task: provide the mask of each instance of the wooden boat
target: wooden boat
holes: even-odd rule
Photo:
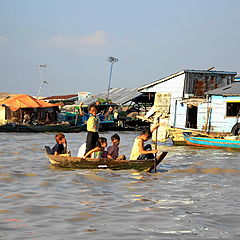
[[[18,124],[8,123],[10,124],[1,125],[0,128],[0,132],[66,132],[78,132],[86,130],[86,127],[84,123],[84,125],[80,125],[72,126],[68,124],[58,124],[40,125],[30,125]]]
[[[0,125],[0,132],[58,132],[71,133],[75,133],[79,132],[86,131],[86,124],[78,125],[74,125],[74,126],[67,124],[56,124],[36,125],[26,125],[22,124],[8,123],[10,124]],[[101,132],[106,131],[134,131],[137,129],[133,128],[127,128],[109,125],[107,124],[102,124],[104,125],[100,125],[99,131]]]
[[[187,132],[183,132],[184,140],[185,138],[186,143],[190,145],[203,147],[212,148],[216,148],[233,149],[240,150],[240,141],[238,140],[223,139],[217,138],[206,137],[192,136],[192,134]]]
[[[134,169],[140,171],[144,171],[151,172],[154,168],[156,163],[156,166],[164,159],[167,154],[167,152],[162,152],[160,156],[156,160],[152,159],[140,160],[117,160],[105,158],[99,159],[85,158],[87,159],[77,157],[67,156],[53,155],[48,152],[47,148],[49,148],[50,147],[46,146],[47,154],[51,164],[56,167],[62,168],[79,169],[93,169],[108,168],[114,170]]]

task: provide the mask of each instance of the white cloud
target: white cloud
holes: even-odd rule
[[[106,32],[102,31],[96,31],[95,33],[89,36],[87,36],[83,38],[80,40],[81,44],[86,44],[98,46],[102,46],[108,44],[109,39],[109,35]]]
[[[91,35],[82,37],[76,37],[66,36],[62,35],[54,36],[45,41],[38,43],[42,46],[54,47],[59,48],[83,48],[87,46],[95,46],[99,47],[106,46],[109,44],[109,38],[108,34],[103,31],[97,31]]]
[[[45,41],[39,42],[39,46],[44,46],[58,48],[65,48],[82,50],[90,48],[98,49],[105,48],[111,46],[115,44],[122,44],[126,45],[127,44],[131,44],[131,42],[125,39],[118,39],[114,37],[110,34],[101,30],[99,30],[90,35],[86,36],[76,37],[61,35],[54,36]]]

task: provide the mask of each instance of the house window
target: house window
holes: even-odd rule
[[[240,116],[240,102],[227,102],[227,109],[226,116],[229,117],[235,117]]]

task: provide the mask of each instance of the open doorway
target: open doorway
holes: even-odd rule
[[[197,116],[198,108],[197,106],[189,105],[187,107],[186,122],[186,128],[190,128],[197,129]]]

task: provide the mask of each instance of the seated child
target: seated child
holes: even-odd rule
[[[113,145],[108,147],[107,149],[107,153],[106,157],[109,158],[119,160],[126,160],[126,156],[124,155],[120,155],[119,157],[119,150],[120,138],[118,134],[115,134],[111,136],[112,143]]]
[[[63,133],[59,133],[55,135],[56,144],[55,145],[52,149],[52,154],[55,155],[66,154],[67,152],[67,142],[64,134]]]
[[[148,130],[144,130],[135,140],[133,145],[130,157],[130,160],[148,159],[153,159],[154,157],[154,153],[156,153],[159,151],[157,150],[152,150],[150,144],[147,144],[144,148],[144,142],[148,141],[151,138],[153,130],[157,127],[155,127],[152,131]]]
[[[119,154],[119,150],[120,138],[118,134],[115,134],[111,136],[112,146],[109,146],[107,149],[107,158],[117,159],[117,158]]]
[[[107,146],[107,139],[103,137],[99,137],[97,143],[96,142],[96,147],[87,152],[84,156],[84,158],[90,157],[93,158],[101,158],[106,156],[103,156],[104,152],[105,152],[104,150]]]
[[[83,158],[85,154],[86,150],[86,143],[83,143],[79,148],[78,152],[77,157],[79,157]]]

